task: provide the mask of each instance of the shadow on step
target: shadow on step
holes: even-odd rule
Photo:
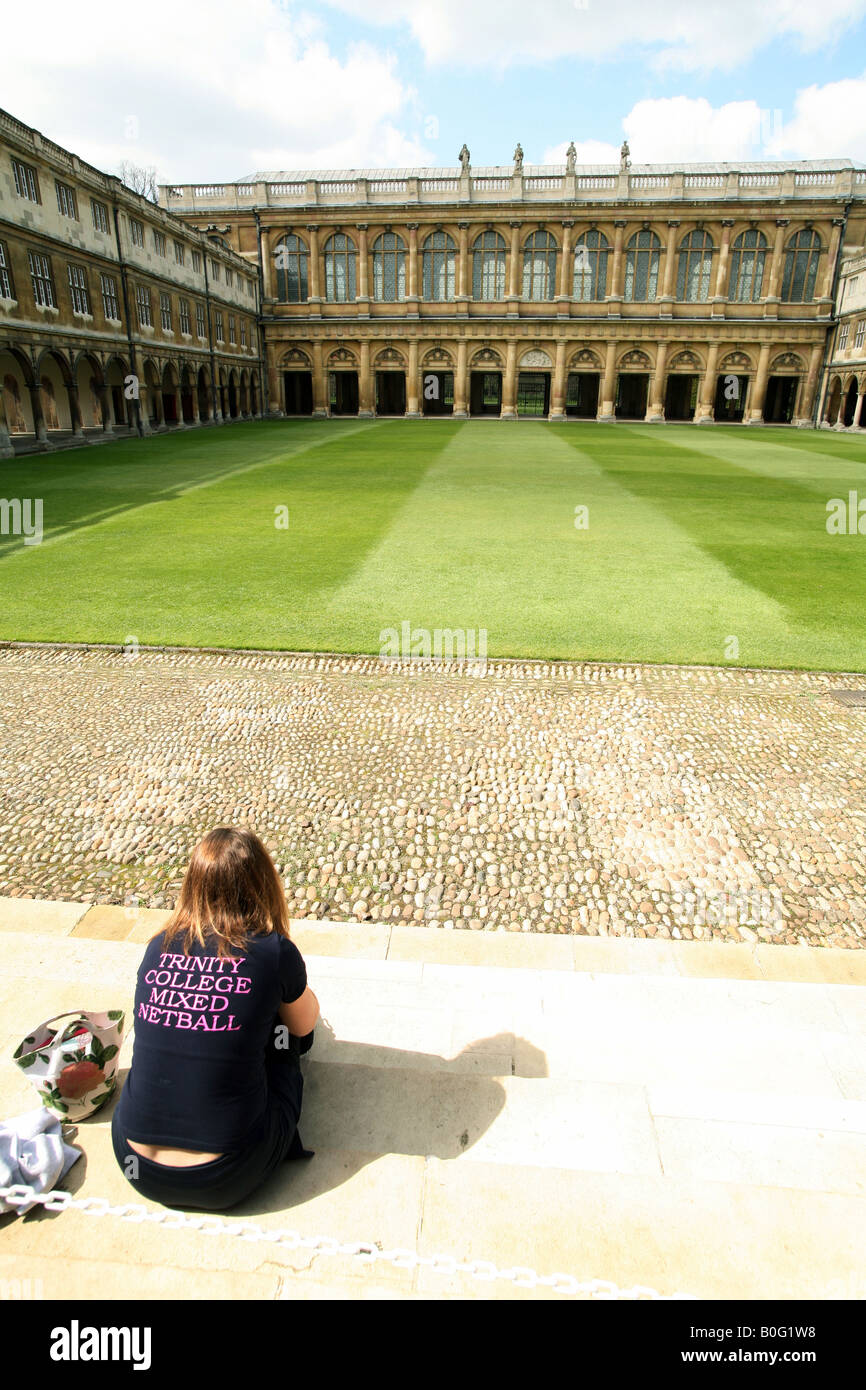
[[[327,1022],[319,1020],[311,1052],[302,1059],[304,1097],[299,1129],[306,1147],[316,1150],[310,1161],[284,1163],[257,1193],[225,1215],[237,1217],[289,1210],[342,1185],[369,1164],[388,1155],[431,1156],[445,1161],[459,1158],[481,1138],[504,1109],[506,1094],[499,1078],[508,1075],[539,1078],[548,1076],[545,1054],[528,1041],[509,1032],[468,1043],[455,1058],[340,1040]],[[73,1192],[94,1190],[94,1176],[87,1182],[87,1154],[72,1167],[62,1186]],[[80,1125],[74,1142],[86,1148],[87,1132],[109,1126],[116,1097],[95,1118]],[[52,1214],[36,1208],[26,1219],[52,1219]],[[118,1096],[129,1068],[118,1071]]]

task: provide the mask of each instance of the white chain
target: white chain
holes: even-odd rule
[[[282,1229],[267,1230],[254,1223],[225,1221],[209,1213],[194,1216],[168,1209],[151,1210],[140,1204],[122,1204],[114,1207],[105,1197],[76,1197],[62,1189],[39,1194],[25,1184],[0,1189],[0,1199],[14,1208],[37,1202],[53,1213],[75,1208],[90,1216],[111,1216],[134,1223],[152,1222],[173,1229],[189,1228],[205,1235],[227,1235],[253,1242],[261,1242],[328,1255],[353,1256],[361,1263],[389,1262],[399,1268],[424,1267],[443,1275],[464,1274],[484,1281],[507,1280],[522,1288],[546,1287],[556,1294],[614,1300],[618,1299],[675,1300],[690,1299],[695,1296],[679,1293],[667,1296],[642,1285],[624,1291],[610,1281],[598,1279],[580,1282],[571,1275],[559,1273],[543,1276],[526,1267],[499,1269],[490,1261],[459,1262],[451,1255],[422,1256],[411,1250],[399,1249],[382,1251],[372,1242],[341,1242],[332,1237],[302,1236],[299,1232]]]

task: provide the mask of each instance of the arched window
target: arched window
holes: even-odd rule
[[[713,244],[710,234],[704,230],[693,230],[680,242],[677,281],[677,300],[688,302],[702,302],[708,300],[710,291]]]
[[[373,244],[373,285],[374,299],[378,301],[391,302],[404,299],[406,295],[406,247],[402,237],[392,232],[387,232],[380,235]]]
[[[473,244],[473,299],[487,301],[500,300],[504,298],[506,286],[506,240],[498,233],[490,229],[478,236]]]
[[[630,237],[627,247],[624,295],[625,300],[630,302],[655,300],[657,293],[661,242],[655,233],[649,230],[643,230]]]
[[[423,299],[434,301],[448,301],[455,299],[456,289],[456,268],[457,246],[450,234],[439,231],[428,236],[423,246],[422,262],[423,274]]]
[[[324,246],[324,255],[326,298],[328,302],[345,302],[354,301],[356,297],[356,251],[354,243],[346,234],[337,233],[329,237]]]
[[[813,300],[821,249],[819,233],[805,227],[789,239],[786,250],[781,295],[782,302],[794,303],[807,302]]]
[[[575,299],[585,302],[605,299],[606,290],[609,244],[604,234],[594,229],[578,237],[575,244],[573,295]]]
[[[305,302],[308,298],[308,250],[304,242],[295,234],[288,234],[280,239],[276,245],[275,252],[277,298],[280,302],[289,303]]]
[[[556,266],[557,250],[555,240],[549,232],[541,230],[530,235],[524,245],[523,286],[523,299],[536,301],[554,299],[556,287]]]
[[[763,282],[767,242],[765,236],[754,228],[738,235],[733,242],[729,291],[729,298],[736,302],[756,302],[760,299]]]

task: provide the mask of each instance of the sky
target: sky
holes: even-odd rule
[[[307,0],[150,0],[138,8],[110,0],[40,0],[37,41],[29,6],[5,7],[3,51],[17,57],[3,66],[1,108],[107,173],[117,173],[121,160],[156,169],[158,183],[227,182],[264,170],[455,166],[464,141],[474,167],[511,164],[519,140],[526,165],[564,162],[566,146],[574,140],[578,164],[618,162],[621,142],[628,138],[632,163],[780,160],[846,158],[866,167],[866,0],[585,0]]]

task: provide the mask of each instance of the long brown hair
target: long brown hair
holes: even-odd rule
[[[234,950],[244,949],[249,936],[276,933],[289,938],[289,914],[281,879],[267,850],[255,834],[249,830],[223,827],[211,831],[195,848],[185,875],[175,910],[161,931],[166,945],[179,935],[184,935],[183,948],[188,955],[194,941],[204,947],[208,935],[217,940],[217,955],[224,958]]]

